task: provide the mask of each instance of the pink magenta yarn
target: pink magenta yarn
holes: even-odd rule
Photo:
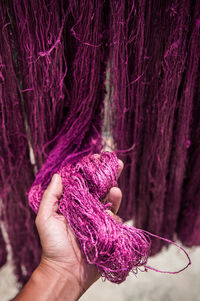
[[[190,263],[189,257],[182,247],[180,247],[174,243],[173,244],[182,249],[188,259],[188,265],[182,269],[176,272],[170,272],[160,271],[146,265],[148,257],[150,253],[151,242],[149,235],[166,241],[171,244],[172,242],[168,240],[147,232],[125,224],[114,219],[106,210],[110,208],[111,204],[105,198],[111,187],[117,186],[117,180],[119,169],[118,160],[115,153],[103,152],[98,156],[91,155],[82,158],[75,164],[68,164],[62,167],[58,172],[62,176],[63,192],[59,204],[58,210],[65,217],[78,240],[82,251],[86,259],[89,264],[95,264],[100,274],[103,278],[119,284],[125,280],[130,271],[136,274],[139,266],[144,266],[145,270],[150,269],[164,273],[177,273],[185,269]],[[33,210],[37,213],[44,190],[41,185],[33,185],[29,193],[29,203]]]
[[[101,276],[115,283],[120,283],[125,280],[130,271],[137,273],[137,268],[146,264],[150,249],[150,240],[142,231],[131,226],[122,224],[121,222],[117,221],[105,210],[109,208],[109,204],[104,199],[110,188],[117,185],[117,177],[119,168],[117,156],[114,153],[102,152],[99,158],[93,156],[86,156],[74,165],[69,164],[63,167],[58,173],[61,175],[63,184],[63,193],[59,203],[59,211],[64,215],[80,244],[82,251],[86,258],[88,263],[96,265]],[[43,193],[40,184],[31,188],[29,195],[29,203],[33,210],[37,213]]]

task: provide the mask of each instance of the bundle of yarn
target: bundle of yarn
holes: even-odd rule
[[[101,276],[115,283],[120,283],[125,280],[130,271],[137,273],[138,267],[146,264],[149,255],[151,242],[147,235],[143,231],[131,226],[123,224],[110,215],[107,210],[111,204],[104,200],[110,188],[117,185],[117,178],[119,169],[118,160],[115,153],[102,152],[99,158],[92,155],[84,157],[75,164],[68,164],[60,169],[58,173],[62,176],[63,192],[59,204],[59,210],[66,219],[78,240],[88,263],[95,264]],[[29,203],[33,210],[37,213],[43,193],[41,185],[34,185],[29,193]]]

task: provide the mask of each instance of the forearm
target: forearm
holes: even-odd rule
[[[28,301],[26,300],[33,301],[53,301],[57,300],[62,301],[66,300],[71,301],[75,301],[79,299],[83,292],[78,283],[73,277],[71,277],[70,273],[55,269],[53,266],[46,265],[44,264],[40,264],[33,273],[29,281],[17,296],[12,301]]]

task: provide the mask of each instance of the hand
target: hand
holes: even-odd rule
[[[99,275],[96,266],[88,264],[82,255],[79,244],[65,218],[61,215],[57,213],[58,205],[58,201],[62,193],[62,182],[61,178],[57,173],[53,177],[51,182],[44,193],[36,220],[36,224],[39,234],[43,252],[40,267],[43,271],[48,270],[48,273],[57,273],[64,277],[68,275],[72,281],[76,283],[79,288],[79,295],[83,294],[86,289],[99,278]],[[112,204],[112,209],[109,213],[116,218],[116,214],[119,208],[122,196],[121,189],[114,187],[110,189],[107,197]],[[123,163],[119,159],[119,176],[123,168]]]

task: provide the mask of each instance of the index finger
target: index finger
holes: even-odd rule
[[[124,167],[124,163],[119,159],[118,160],[119,165],[118,178],[119,178]]]
[[[55,173],[49,185],[45,191],[42,198],[39,209],[38,214],[39,215],[41,215],[46,218],[52,216],[53,212],[54,205],[59,199],[62,193],[63,188],[62,183],[62,181],[60,175],[56,174]]]

